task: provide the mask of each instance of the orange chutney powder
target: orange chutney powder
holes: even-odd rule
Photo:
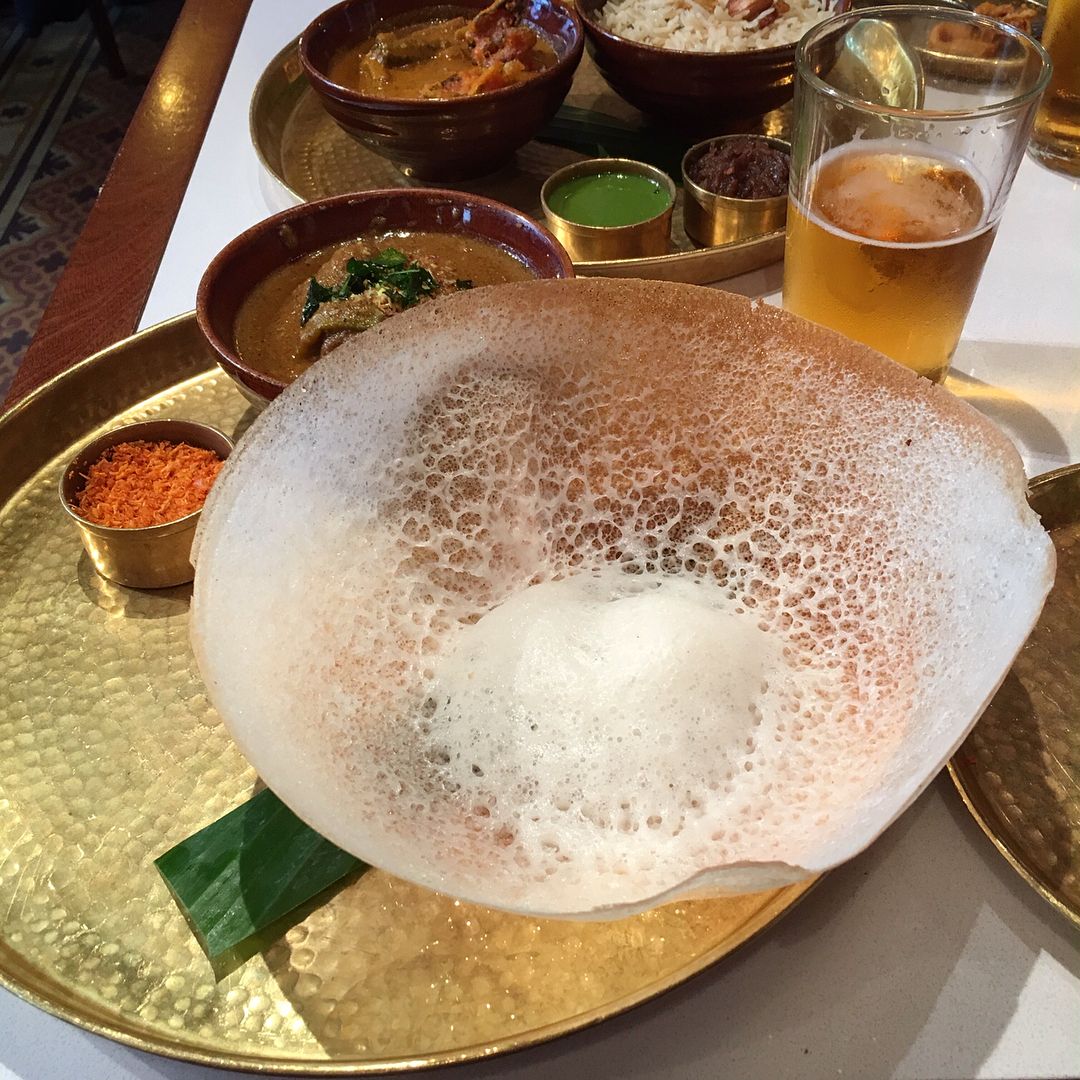
[[[87,470],[85,485],[72,501],[75,511],[87,521],[107,527],[136,528],[158,525],[174,521],[201,508],[223,462],[213,451],[178,442],[150,442],[141,440],[121,443],[106,450]]]

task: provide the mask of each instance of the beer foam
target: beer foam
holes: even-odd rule
[[[792,198],[802,215],[833,235],[875,247],[906,250],[945,247],[962,243],[994,227],[988,212],[992,202],[987,181],[971,162],[927,143],[888,139],[859,140],[831,149],[814,162],[807,183],[811,206],[793,194]],[[980,200],[977,211],[958,191],[934,185],[918,175],[903,183],[870,165],[884,158],[931,163],[962,174],[976,186]],[[872,228],[882,228],[890,219],[906,227],[916,226],[945,236],[926,240],[891,240],[869,234]],[[822,174],[836,171],[848,167],[835,186],[825,184]],[[828,187],[829,213],[822,212],[820,187]],[[958,226],[956,220],[967,211],[971,220]],[[866,168],[850,168],[864,158]]]
[[[582,917],[623,915],[675,897],[770,888],[824,870],[860,851],[915,797],[968,731],[1033,623],[1052,576],[1052,548],[1024,500],[1024,472],[1007,439],[969,407],[868,350],[790,315],[714,291],[679,285],[599,280],[525,283],[464,293],[394,318],[319,362],[264,412],[227,463],[204,510],[196,545],[193,643],[212,700],[261,776],[297,813],[334,842],[373,864],[440,891],[511,910]]]

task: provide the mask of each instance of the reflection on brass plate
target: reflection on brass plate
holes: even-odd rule
[[[361,877],[219,982],[151,863],[156,855],[249,797],[256,779],[208,704],[187,645],[189,586],[153,591],[127,590],[96,575],[56,497],[57,473],[82,441],[116,422],[155,417],[188,417],[240,435],[252,418],[248,404],[213,364],[189,314],[129,339],[57,378],[0,421],[0,633],[7,676],[0,685],[0,982],[32,1002],[97,1032],[147,1049],[203,1063],[278,1072],[351,1074],[473,1059],[545,1040],[624,1010],[707,967],[765,928],[805,892],[809,884],[739,898],[681,903],[613,924],[525,919],[455,902],[373,870]]]
[[[999,850],[1042,896],[1080,927],[1080,563],[1080,464],[1040,476],[1030,484],[1029,500],[1053,538],[1058,560],[1055,582],[1040,619],[990,706],[949,765],[951,774],[969,809]]]
[[[250,134],[261,163],[278,187],[282,200],[302,201],[380,187],[423,186],[423,182],[408,179],[390,162],[358,144],[338,128],[310,90],[298,62],[295,41],[283,49],[266,68],[253,93],[249,118]],[[662,256],[575,263],[578,274],[646,278],[705,284],[758,269],[783,258],[784,230],[717,247],[698,248],[687,238],[682,222],[682,192],[680,188],[673,216],[672,237],[674,252]],[[513,164],[492,175],[475,181],[436,184],[482,195],[507,203],[543,222],[539,188],[550,174],[584,156],[573,151],[533,141],[519,150]],[[587,55],[579,68],[566,103],[626,120],[640,119],[639,114],[609,90]],[[787,137],[788,110],[778,110],[763,117],[759,127],[764,134]]]

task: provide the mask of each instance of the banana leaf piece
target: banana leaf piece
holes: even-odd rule
[[[677,184],[681,184],[681,160],[691,140],[677,138],[653,127],[628,122],[606,114],[573,106],[563,105],[552,120],[536,137],[539,141],[573,150],[591,157],[623,157],[645,162],[666,171]]]
[[[269,789],[263,789],[251,799],[158,857],[155,864],[179,904],[202,948],[212,961],[231,952],[354,871],[367,868],[360,860],[336,847],[297,818]]]

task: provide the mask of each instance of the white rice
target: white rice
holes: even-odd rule
[[[791,10],[762,29],[758,27],[774,14],[771,6],[750,22],[727,15],[725,0],[718,0],[713,12],[691,0],[608,0],[596,18],[599,24],[612,32],[637,42],[674,50],[701,52],[736,52],[796,43],[808,29],[827,15],[827,0],[787,0]]]

